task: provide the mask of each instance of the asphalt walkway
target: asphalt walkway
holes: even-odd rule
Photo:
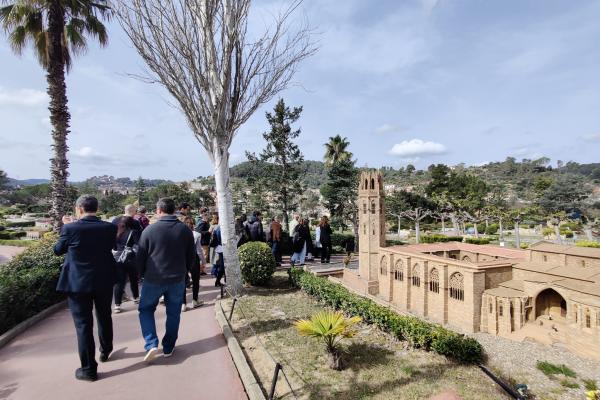
[[[202,307],[182,313],[179,337],[174,355],[169,358],[158,357],[149,365],[143,362],[144,351],[136,305],[132,302],[123,303],[124,313],[113,314],[114,336],[114,351],[108,363],[99,363],[98,372],[99,380],[95,382],[83,382],[75,379],[74,373],[79,364],[74,326],[68,310],[62,310],[34,326],[0,350],[0,400],[60,399],[65,400],[123,399],[198,400],[230,400],[247,399],[245,392],[227,348],[225,340],[215,319],[214,302],[220,291],[213,287],[214,277],[201,280],[201,298],[207,303]],[[164,331],[165,310],[160,305],[157,311],[157,328],[160,339]],[[188,290],[188,305],[191,305],[191,295]]]

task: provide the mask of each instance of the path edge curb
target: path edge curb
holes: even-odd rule
[[[67,302],[68,301],[64,300],[47,308],[35,315],[18,324],[0,336],[0,350],[12,341],[12,340],[32,326],[63,308],[67,306]]]
[[[216,319],[222,331],[227,343],[228,349],[248,396],[249,400],[267,400],[258,382],[251,369],[239,343],[237,339],[234,335],[230,326],[221,308],[221,301],[217,300],[215,303],[215,313]]]

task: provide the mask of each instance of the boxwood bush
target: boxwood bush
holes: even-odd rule
[[[483,361],[483,348],[476,340],[446,329],[439,325],[427,322],[414,317],[401,315],[364,297],[352,293],[342,286],[323,278],[312,275],[299,269],[294,268],[290,270],[291,281],[306,292],[334,308],[339,309],[351,315],[358,315],[366,322],[374,324],[384,331],[388,332],[400,340],[407,340],[413,347],[435,352],[460,362],[469,363],[475,363]]]
[[[6,227],[34,227],[35,225],[35,221],[28,221],[10,222],[8,221],[5,223]]]
[[[424,235],[420,236],[420,243],[426,243],[447,242],[456,241],[460,242],[464,239],[463,238],[462,236],[449,236],[438,234],[435,234],[431,235]]]
[[[481,245],[489,244],[490,243],[490,239],[486,238],[466,238],[465,241],[467,243]]]
[[[64,258],[55,256],[52,249],[57,237],[53,235],[46,236],[10,261],[0,267],[0,335],[19,323],[62,300],[64,296],[55,290],[61,267]]]
[[[6,230],[4,231],[0,231],[0,239],[7,240],[15,240],[26,236],[28,234],[24,231],[14,231]]]
[[[276,265],[275,259],[269,246],[263,242],[249,242],[239,247],[238,250],[242,277],[243,281],[255,285],[259,285],[267,283],[271,278],[275,271]]]

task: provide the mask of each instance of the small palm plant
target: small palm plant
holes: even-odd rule
[[[328,310],[324,310],[313,315],[310,320],[299,320],[294,324],[301,335],[321,339],[324,343],[329,356],[330,368],[337,370],[343,369],[342,350],[340,343],[343,338],[353,337],[356,332],[354,325],[360,322],[361,318],[357,316],[349,318],[345,317],[342,313]]]

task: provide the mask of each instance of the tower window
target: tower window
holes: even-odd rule
[[[371,202],[371,213],[374,214],[376,213],[376,206],[375,202]]]
[[[585,324],[587,328],[591,328],[591,314],[589,309],[586,309],[585,322]]]
[[[375,181],[372,177],[371,182],[371,190],[374,190],[375,188]]]
[[[383,256],[380,261],[380,274],[385,276],[386,274],[387,276],[387,265],[388,265],[386,256]]]
[[[503,316],[503,305],[501,301],[498,306],[498,314],[500,317]]]
[[[366,214],[367,214],[367,208],[368,208],[366,203],[367,202],[363,203],[363,213]]]
[[[491,314],[493,310],[493,306],[492,299],[489,299],[489,313]]]
[[[402,260],[397,260],[394,268],[395,269],[394,274],[394,279],[398,281],[403,281],[403,264]]]

